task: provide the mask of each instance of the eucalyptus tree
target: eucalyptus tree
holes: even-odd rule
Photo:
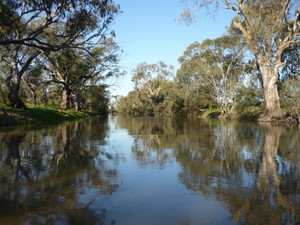
[[[155,64],[148,64],[145,62],[138,64],[134,70],[132,72],[132,80],[134,83],[136,91],[137,90],[146,89],[147,93],[147,97],[152,98],[158,98],[159,94],[160,93],[162,88],[161,85],[161,81],[165,80],[173,76],[173,66],[165,64],[165,63],[161,61]]]
[[[2,59],[1,65],[1,69],[3,73],[7,91],[7,96],[11,106],[14,108],[26,108],[24,102],[20,99],[19,94],[19,90],[20,92],[22,78],[26,71],[28,71],[32,64],[36,59],[40,53],[39,51],[30,48],[26,46],[17,45],[15,46],[6,46],[2,47],[0,54]]]
[[[126,95],[128,96],[122,96],[116,100],[116,109],[118,113],[122,113],[129,114],[137,116],[143,115],[145,111],[146,110],[144,105],[140,100],[140,93],[137,90],[131,91]]]
[[[22,77],[27,70],[30,64],[42,53],[56,52],[62,49],[83,49],[87,51],[93,46],[97,45],[109,32],[109,26],[119,11],[119,6],[114,3],[113,0],[64,0],[60,1],[52,0],[35,0],[31,1],[3,0],[0,3],[0,46],[6,51],[11,52],[10,55],[16,60],[8,59],[10,69],[6,75],[6,80],[10,104],[14,107],[25,106],[19,95],[20,85]],[[110,36],[115,36],[112,32]],[[21,56],[26,53],[26,57]]]
[[[86,110],[90,110],[96,112],[100,114],[105,114],[108,112],[109,108],[109,92],[107,88],[107,85],[101,84],[97,84],[99,85],[92,85],[84,87],[82,91],[81,90],[82,105],[82,109]]]
[[[213,106],[218,106],[213,96],[213,91],[209,83],[205,79],[201,79],[200,70],[200,66],[197,55],[199,55],[200,47],[200,43],[195,42],[190,45],[186,49],[183,54],[178,60],[180,64],[180,68],[177,70],[175,80],[176,85],[179,87],[181,97],[185,100],[184,101],[185,111],[190,114],[198,113],[202,111],[202,110],[206,108],[210,108]]]
[[[44,66],[44,68],[47,72],[47,78],[45,83],[55,83],[61,86],[62,90],[61,99],[61,109],[71,109],[72,97],[76,97],[74,102],[78,111],[80,109],[82,104],[80,95],[83,88],[87,86],[94,86],[102,82],[106,77],[117,76],[121,74],[118,64],[119,59],[118,54],[119,47],[114,43],[112,39],[104,39],[101,44],[102,45],[89,50],[90,52],[79,50],[72,50],[70,49],[62,50],[48,54],[44,61],[47,62]]]
[[[236,13],[236,17],[232,20],[232,25],[240,31],[246,43],[256,59],[262,79],[265,105],[265,115],[259,120],[264,121],[273,121],[283,118],[287,115],[282,109],[280,103],[280,98],[278,92],[278,84],[280,68],[286,64],[283,59],[285,50],[298,43],[300,36],[300,2],[297,0],[234,0],[230,1],[226,0],[197,0],[193,2],[192,9],[185,10],[182,14],[182,18],[189,22],[193,22],[193,12],[204,7],[213,10],[221,8],[230,10]]]
[[[235,100],[235,96],[241,83],[240,81],[245,70],[243,64],[245,50],[242,42],[237,37],[227,35],[213,40],[208,39],[200,43],[194,43],[189,46],[182,57],[179,58],[179,62],[182,64],[177,74],[179,80],[184,81],[191,85],[191,87],[205,89],[206,91],[211,90],[210,94],[219,106],[224,114],[229,113]],[[206,99],[202,96],[203,100],[210,100],[207,96]],[[205,93],[203,93],[205,97]]]
[[[161,61],[155,64],[148,64],[145,62],[138,64],[132,72],[132,80],[134,83],[137,94],[140,101],[144,107],[150,107],[149,110],[152,111],[160,102],[164,101],[164,96],[162,95],[163,83],[169,79],[173,77],[173,66],[165,64],[165,63]],[[153,114],[151,111],[149,114]]]

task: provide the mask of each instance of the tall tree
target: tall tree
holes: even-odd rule
[[[221,8],[231,10],[235,12],[237,16],[232,21],[233,26],[240,31],[245,41],[255,57],[262,77],[263,89],[265,104],[265,115],[259,120],[264,121],[273,121],[283,118],[287,115],[282,109],[280,105],[280,100],[278,92],[278,87],[279,73],[280,69],[285,63],[282,58],[285,50],[299,42],[300,34],[300,2],[297,0],[234,0],[230,1],[226,0],[197,0],[193,2],[197,9],[207,7],[210,9],[216,9]],[[193,10],[187,9],[181,16],[188,22],[193,21]]]
[[[43,75],[44,77],[43,71],[44,73],[43,68],[40,64],[34,63],[30,68],[23,78],[26,84],[22,89],[23,90],[21,91],[26,93],[27,100],[28,100],[33,103],[32,104],[36,106],[37,104],[42,102],[42,98],[43,92],[45,93],[46,86],[43,82]]]
[[[234,36],[225,35],[225,36],[212,40],[208,39],[203,41],[201,44],[196,42],[190,45],[179,60],[181,67],[177,74],[179,80],[183,80],[183,76],[190,81],[192,87],[196,85],[211,91],[211,95],[219,105],[224,115],[228,114],[235,100],[235,96],[238,88],[244,71],[243,62],[245,50],[244,49],[243,44],[240,39]],[[206,102],[208,99],[206,96]]]
[[[163,98],[161,94],[163,81],[165,81],[169,78],[173,76],[173,66],[165,64],[165,63],[161,61],[155,64],[148,64],[144,62],[137,65],[135,69],[132,72],[132,80],[135,85],[135,90],[137,91],[138,95],[140,101],[144,106],[149,105],[152,110],[159,102],[163,102]]]
[[[200,53],[200,43],[196,42],[187,47],[182,56],[178,60],[180,64],[180,68],[177,70],[175,80],[176,83],[179,87],[181,95],[184,99],[185,108],[186,112],[190,114],[199,113],[205,108],[209,108],[213,106],[217,106],[216,101],[213,94],[213,90],[207,80],[201,78],[199,57]]]
[[[44,62],[49,61],[43,66],[47,71],[47,83],[54,83],[59,84],[62,88],[61,109],[71,109],[72,97],[78,111],[81,108],[80,95],[82,89],[87,85],[94,85],[102,81],[106,78],[112,76],[118,76],[120,73],[119,68],[117,64],[119,60],[118,55],[118,51],[119,47],[110,39],[103,40],[102,45],[90,50],[90,54],[79,50],[62,50],[48,55]]]
[[[105,114],[108,112],[109,102],[109,93],[106,85],[90,85],[92,86],[87,86],[81,91],[82,93],[82,105],[84,110],[91,110],[100,114]]]
[[[6,81],[10,104],[17,108],[25,106],[23,102],[19,97],[19,93],[22,77],[34,59],[42,53],[47,53],[64,49],[83,49],[87,51],[100,42],[107,34],[111,23],[118,12],[119,8],[112,0],[64,0],[60,1],[54,0],[35,0],[31,1],[3,0],[0,3],[0,47],[12,49],[12,57],[16,59],[10,60],[12,64],[10,71],[6,75]],[[24,51],[28,57],[23,58]]]
[[[0,54],[2,59],[1,68],[4,73],[5,80],[7,91],[8,99],[12,107],[17,108],[26,108],[25,105],[19,96],[19,90],[20,92],[22,78],[25,73],[30,67],[33,61],[37,58],[40,53],[39,51],[34,49],[30,49],[29,47],[20,45],[14,46],[5,46],[0,50],[2,50]]]

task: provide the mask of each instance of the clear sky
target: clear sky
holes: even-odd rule
[[[110,89],[112,95],[126,95],[129,91],[133,90],[133,84],[131,81],[131,70],[139,63],[143,62],[152,63],[156,63],[160,60],[175,67],[175,72],[179,65],[177,60],[183,53],[186,48],[195,41],[201,42],[205,39],[211,39],[216,38],[226,33],[226,26],[228,26],[234,14],[227,10],[220,10],[214,17],[203,15],[197,22],[189,26],[176,22],[186,5],[182,0],[115,0],[120,6],[123,13],[117,16],[116,20],[112,28],[116,33],[116,41],[124,52],[121,58],[120,65],[128,72],[125,76],[118,79],[117,85]]]

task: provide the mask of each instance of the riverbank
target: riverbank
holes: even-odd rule
[[[240,121],[249,121],[256,122],[261,115],[263,114],[264,110],[262,107],[246,107],[248,108],[238,109],[237,109],[233,112],[232,113],[225,116],[221,114],[221,110],[218,108],[209,109],[204,111],[200,116],[202,118],[227,118],[236,119]]]
[[[73,110],[59,110],[54,108],[41,106],[35,107],[28,107],[27,110],[19,109],[14,109],[10,107],[4,106],[0,106],[0,126],[22,125],[49,124],[57,124],[62,122],[67,121],[75,120],[89,117],[98,114],[94,112],[86,111],[81,112]]]
[[[237,120],[243,122],[274,122],[278,124],[279,123],[288,123],[299,124],[300,120],[300,119],[299,115],[294,115],[288,112],[286,112],[286,117],[278,120],[274,119],[269,121],[259,121],[262,116],[263,116],[264,112],[264,108],[262,107],[246,107],[244,108],[236,109],[229,114],[223,115],[222,114],[220,109],[218,108],[209,109],[204,111],[199,117],[205,119],[209,118],[230,119]]]

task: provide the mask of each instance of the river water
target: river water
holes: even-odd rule
[[[228,121],[173,118],[135,118],[119,116],[113,116],[106,118],[96,118],[53,126],[32,128],[0,129],[0,225],[37,224],[76,224],[91,225],[97,224],[140,225],[251,224],[300,224],[300,129],[296,127],[265,124],[248,124]]]

